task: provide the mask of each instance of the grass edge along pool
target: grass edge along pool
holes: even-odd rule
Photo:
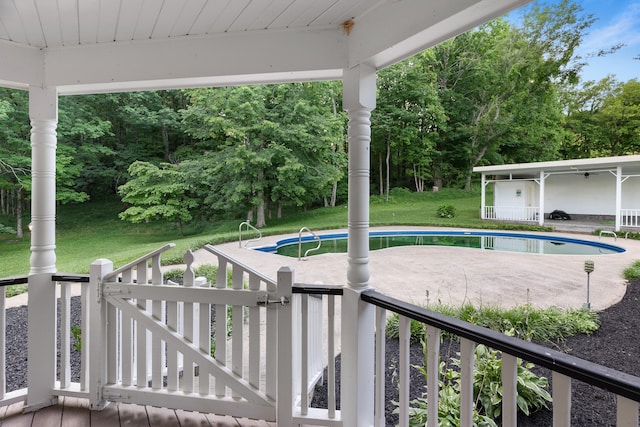
[[[369,236],[370,250],[384,249],[389,247],[402,246],[414,246],[418,245],[460,247],[523,253],[531,253],[555,255],[591,255],[612,254],[625,252],[624,248],[604,243],[566,237],[519,233],[480,231],[440,231],[405,230],[401,231],[370,231]],[[293,237],[282,239],[271,245],[253,248],[260,251],[294,257],[298,257],[298,243],[300,239],[303,245],[302,254],[313,245],[318,243],[312,235],[306,235],[301,238]],[[317,236],[322,241],[321,251],[315,252],[310,251],[309,255],[325,253],[346,253],[347,232],[322,234]],[[387,243],[380,243],[386,239]]]

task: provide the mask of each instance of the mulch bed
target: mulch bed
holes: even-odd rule
[[[640,377],[640,280],[629,283],[625,296],[619,303],[599,313],[601,325],[598,331],[591,335],[576,335],[568,338],[561,342],[541,344],[620,371]],[[572,385],[572,426],[616,426],[616,412],[615,395],[579,381],[573,380]],[[397,371],[398,351],[398,339],[387,339],[386,356],[386,401],[387,425],[397,425],[397,415],[392,413],[395,408],[393,402],[398,400],[395,371]],[[541,410],[528,417],[520,414],[518,421],[518,426],[531,427],[552,426],[552,410]],[[415,369],[411,369],[411,379],[410,386],[412,398],[419,397],[426,391],[424,377]],[[459,350],[457,343],[444,340],[441,346],[441,360],[450,355],[456,357]],[[317,388],[311,406],[326,407],[326,388],[323,384]],[[422,349],[420,345],[412,345],[410,351],[410,360],[412,364],[422,364]],[[533,370],[539,375],[546,376],[551,383],[551,371],[537,367]],[[336,368],[339,374],[340,358],[337,357]]]

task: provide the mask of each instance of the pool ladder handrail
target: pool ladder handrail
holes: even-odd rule
[[[309,253],[315,251],[319,250],[321,246],[321,240],[317,234],[312,231],[307,227],[302,227],[299,232],[298,239],[298,262],[302,259],[301,253],[302,249],[302,234],[305,230],[312,235],[314,240],[318,240],[318,245],[305,251],[304,258],[306,258]]]
[[[262,232],[258,229],[250,224],[250,221],[243,221],[239,226],[239,248],[242,248],[242,227],[246,225],[247,232],[250,229],[258,233],[259,236],[256,238],[247,240],[244,245],[246,248],[248,244],[259,241],[262,237]]]

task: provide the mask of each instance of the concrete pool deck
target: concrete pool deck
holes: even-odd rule
[[[457,306],[465,302],[481,305],[509,307],[529,303],[536,307],[556,306],[566,308],[581,308],[585,302],[587,275],[584,271],[584,262],[588,259],[595,261],[595,270],[590,276],[590,301],[592,310],[601,310],[618,302],[625,293],[626,282],[622,276],[623,270],[640,257],[640,241],[628,239],[557,232],[549,233],[525,232],[555,237],[560,236],[616,245],[627,249],[624,253],[605,255],[550,255],[514,253],[454,247],[420,246],[398,247],[370,252],[370,286],[382,293],[418,305],[440,303]],[[294,270],[296,283],[311,284],[319,282],[329,285],[346,285],[347,254],[321,254],[303,260],[239,247],[238,241],[215,246],[229,256],[274,279],[280,266],[291,266]],[[205,250],[195,252],[197,264],[216,264],[215,257]],[[462,230],[428,227],[372,227],[372,230]],[[250,246],[265,246],[287,237],[297,237],[297,234],[264,237],[261,241]],[[322,234],[346,230],[327,230],[317,233]]]

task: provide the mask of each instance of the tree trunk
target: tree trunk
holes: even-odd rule
[[[266,204],[264,190],[259,190],[257,195],[260,202],[257,207],[256,212],[256,227],[261,228],[266,226],[265,213],[265,206]],[[264,171],[261,169],[258,170],[257,182],[261,184],[264,182]]]
[[[384,181],[383,177],[384,175],[383,166],[382,153],[379,153],[379,192],[380,196],[384,196]]]
[[[263,192],[259,192],[258,196],[261,201],[256,210],[256,226],[257,228],[261,228],[266,226],[265,212],[264,199],[264,194]]]
[[[336,206],[337,192],[337,187],[338,183],[336,182],[334,182],[332,190],[331,202],[330,205],[331,207],[335,207]]]
[[[385,161],[386,169],[386,192],[385,190],[386,198],[387,203],[389,201],[389,197],[390,175],[390,142],[391,136],[392,135],[388,134],[386,144],[386,157]]]
[[[279,202],[277,208],[277,219],[281,219],[282,217],[282,204],[283,203]]]
[[[16,205],[16,238],[23,238],[22,214],[23,192],[22,188],[19,188],[16,193],[17,198]]]

